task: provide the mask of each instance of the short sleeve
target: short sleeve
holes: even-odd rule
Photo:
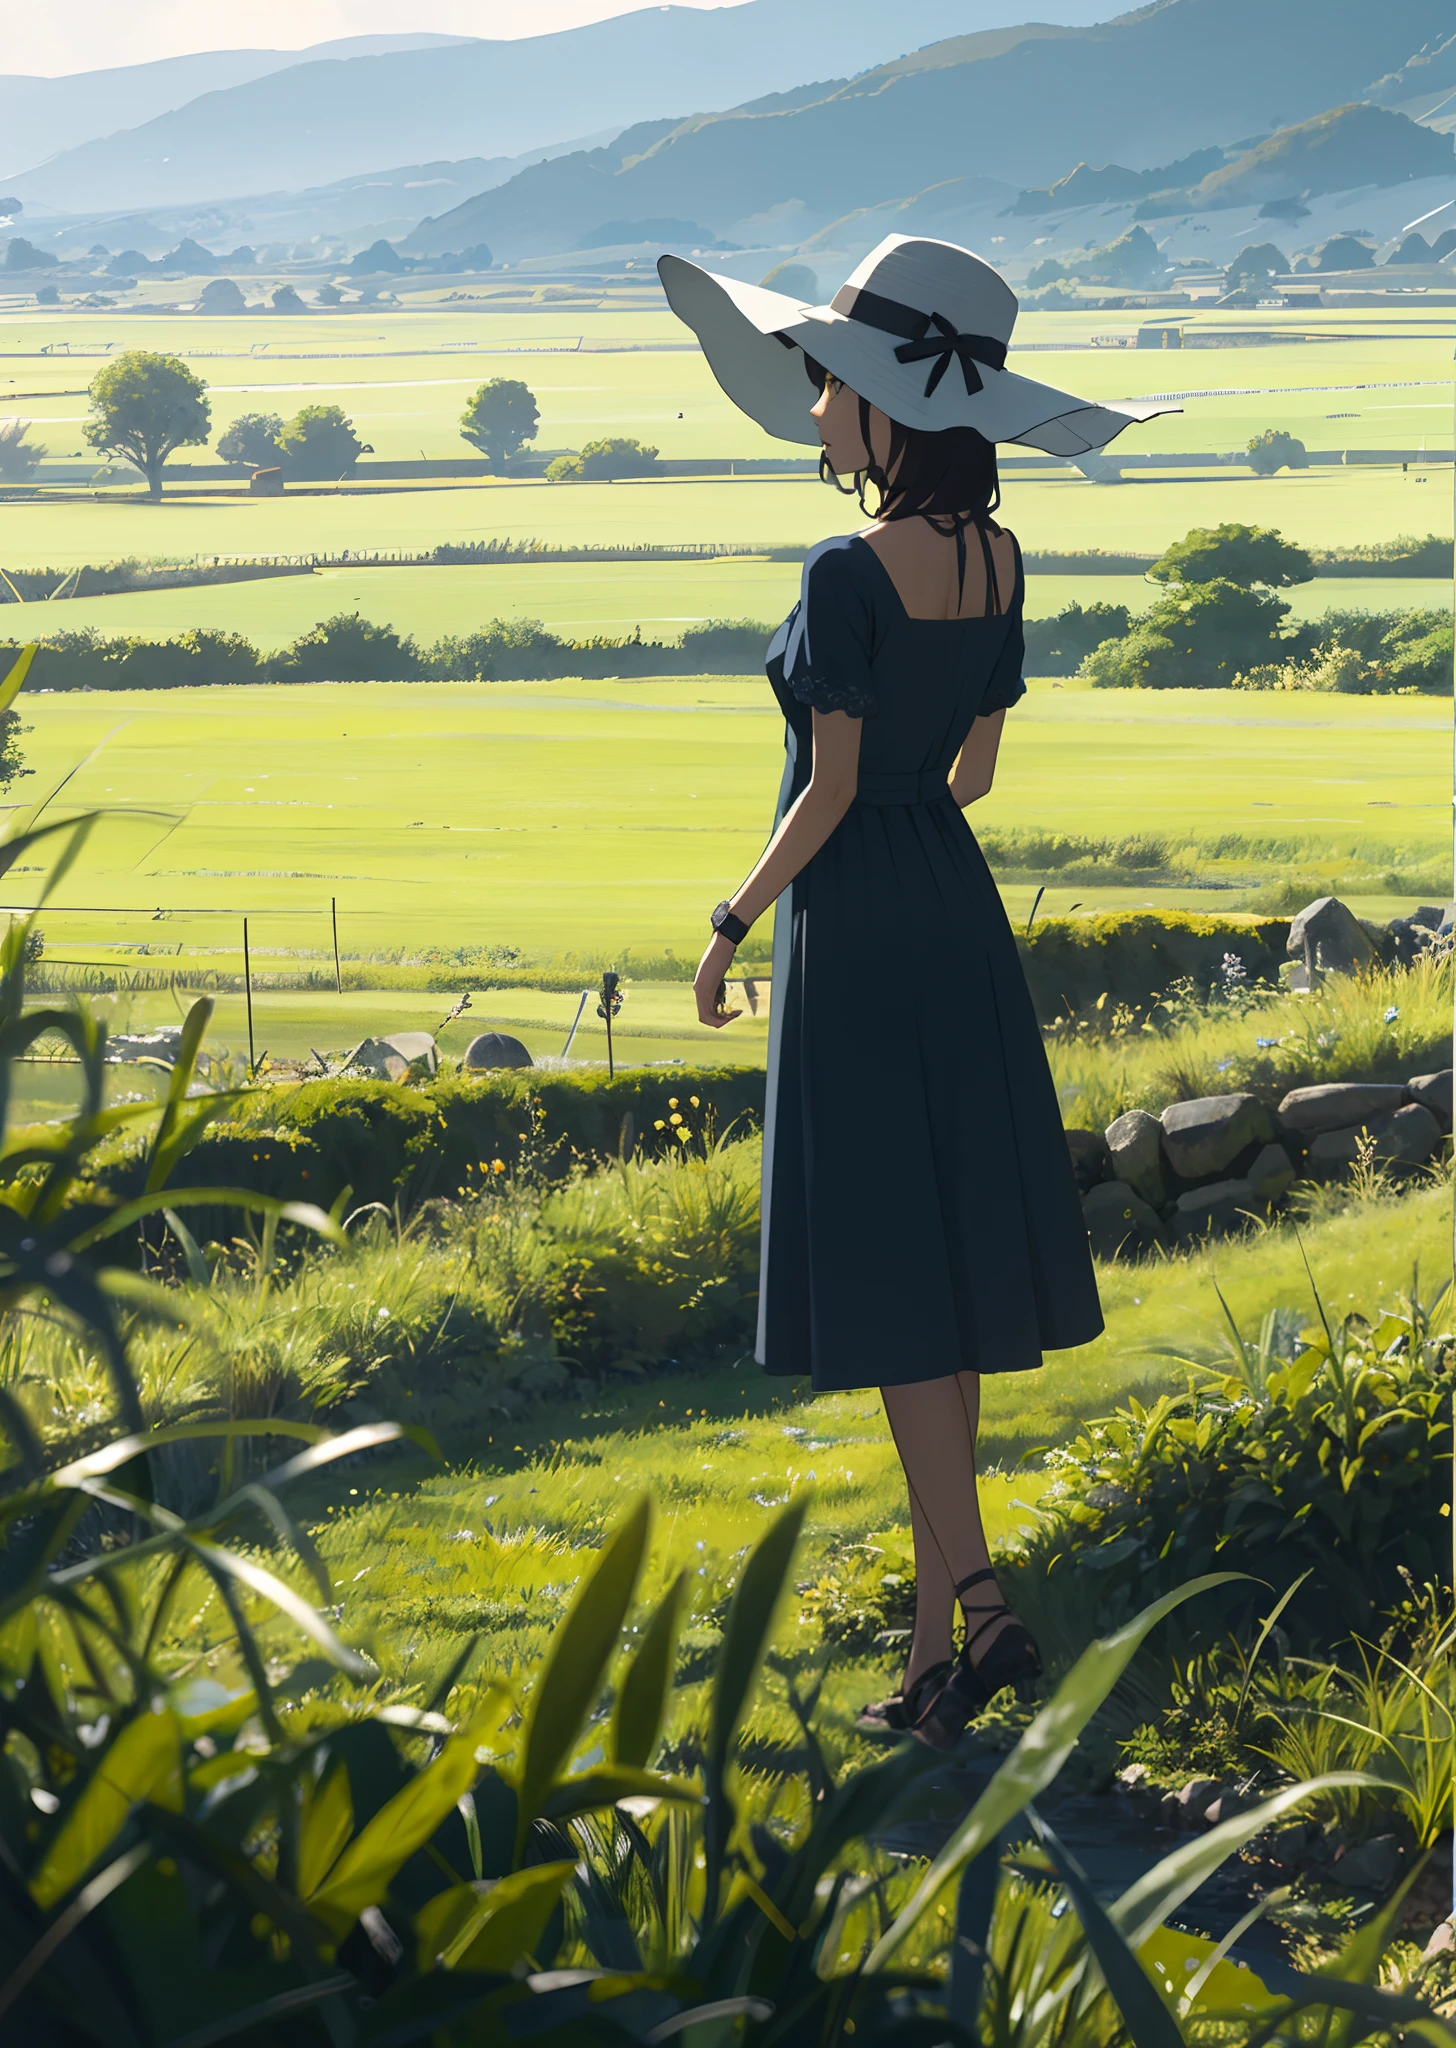
[[[1011,604],[1008,613],[1008,628],[1005,640],[991,672],[977,716],[983,716],[1010,709],[1026,694],[1024,677],[1025,645],[1023,620],[1024,582],[1020,549],[1016,548],[1016,580]]]
[[[871,676],[874,629],[873,604],[864,579],[857,572],[853,550],[842,542],[833,542],[808,556],[802,576],[800,601],[790,629],[784,662],[785,681],[795,697],[820,712],[842,711],[861,719],[876,710],[876,698]]]

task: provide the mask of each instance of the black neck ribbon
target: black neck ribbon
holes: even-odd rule
[[[898,362],[931,361],[931,366],[925,388],[925,397],[932,396],[953,359],[959,362],[968,396],[984,389],[980,366],[1003,369],[1008,345],[993,337],[958,331],[952,322],[938,312],[926,313],[861,288],[846,317],[904,339],[894,352]]]

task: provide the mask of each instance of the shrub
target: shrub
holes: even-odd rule
[[[553,460],[546,469],[547,480],[606,480],[631,478],[649,475],[656,469],[658,450],[632,437],[609,437],[587,443],[577,456],[563,455]]]
[[[1130,614],[1126,606],[1099,602],[1087,606],[1072,601],[1053,618],[1030,619],[1025,622],[1025,666],[1028,674],[1063,677],[1074,674],[1085,657],[1106,640],[1122,638],[1129,629]]]
[[[279,463],[282,455],[280,439],[285,429],[282,416],[271,413],[247,413],[238,416],[224,431],[215,445],[218,456],[223,462],[254,467],[270,467]]]
[[[0,480],[8,482],[24,482],[49,452],[45,446],[29,439],[30,422],[19,418],[0,420]]]
[[[1247,442],[1246,451],[1249,467],[1258,475],[1271,476],[1283,468],[1302,469],[1308,466],[1307,451],[1302,441],[1281,430],[1267,429]]]
[[[357,681],[409,680],[420,674],[420,653],[413,639],[400,637],[390,625],[379,626],[355,613],[338,613],[299,637],[269,663],[270,673],[279,680],[304,682],[348,680]]]
[[[716,674],[744,674],[762,671],[766,649],[774,631],[771,625],[749,619],[714,619],[685,629],[681,642],[685,668],[691,673]]]
[[[341,406],[317,404],[304,407],[277,437],[286,471],[302,480],[331,480],[352,470],[361,454],[374,452],[367,444],[363,444]]]
[[[1137,911],[1041,920],[1021,943],[1023,963],[1037,1013],[1044,1024],[1096,1002],[1099,996],[1141,1008],[1168,992],[1176,981],[1188,980],[1204,992],[1218,984],[1226,954],[1237,954],[1248,978],[1275,985],[1289,930],[1288,919],[1248,916],[1221,916],[1189,911]]]
[[[1247,589],[1257,584],[1276,589],[1312,580],[1316,570],[1307,550],[1286,541],[1278,531],[1230,522],[1213,529],[1191,529],[1182,540],[1171,545],[1146,573],[1153,581],[1163,583],[1204,584],[1221,579]]]
[[[1272,658],[1280,649],[1275,636],[1290,606],[1270,593],[1243,588],[1221,577],[1208,582],[1174,585],[1122,640],[1108,640],[1084,658],[1078,673],[1097,687],[1164,688],[1189,687],[1229,687],[1234,676]]]

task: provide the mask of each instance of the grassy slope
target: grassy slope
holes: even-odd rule
[[[766,1508],[805,1484],[815,1491],[799,1578],[833,1548],[906,1523],[903,1483],[874,1392],[805,1400],[744,1364],[545,1407],[527,1424],[496,1423],[473,1441],[451,1441],[452,1469],[434,1476],[387,1472],[377,1486],[339,1487],[323,1547],[340,1590],[346,1627],[379,1645],[387,1674],[444,1663],[466,1630],[487,1632],[486,1668],[530,1668],[575,1581],[575,1547],[593,1543],[630,1498],[650,1488],[660,1507],[651,1579],[654,1585],[684,1564],[701,1579],[699,1614],[712,1603],[739,1550],[762,1530]],[[983,1438],[987,1519],[994,1541],[1004,1541],[1028,1516],[1046,1482],[1036,1466],[1016,1469],[1023,1450],[1060,1439],[1119,1399],[1181,1384],[1180,1371],[1156,1352],[1217,1342],[1216,1278],[1245,1327],[1275,1304],[1310,1304],[1298,1247],[1286,1231],[1160,1266],[1102,1270],[1108,1333],[1085,1351],[1051,1357],[1041,1373],[986,1381]],[[1334,1313],[1395,1298],[1419,1256],[1428,1297],[1449,1265],[1447,1190],[1435,1190],[1316,1224],[1304,1239],[1322,1294]],[[839,1658],[825,1695],[832,1720],[874,1693],[874,1660]],[[790,1612],[779,1633],[786,1649],[813,1642]]]

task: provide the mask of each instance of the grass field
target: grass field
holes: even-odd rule
[[[58,904],[92,907],[85,917],[46,912],[53,952],[124,938],[180,946],[239,944],[241,915],[253,916],[253,945],[326,948],[328,899],[336,897],[348,951],[509,943],[539,957],[574,949],[696,952],[703,911],[748,870],[766,834],[779,772],[781,729],[765,684],[754,679],[685,678],[629,683],[334,685],[40,696],[30,701],[28,750],[38,792],[84,761],[65,798],[109,812]],[[1429,700],[1097,691],[1042,682],[1012,716],[995,791],[974,815],[987,828],[1030,826],[1116,839],[1134,830],[1168,835],[1176,847],[1236,832],[1378,866],[1399,859],[1440,860],[1446,831],[1445,710]],[[1170,893],[1082,888],[1053,892],[1043,907],[1108,907]],[[1012,914],[1025,915],[1030,892],[1010,891]]]
[[[356,612],[427,643],[445,634],[466,635],[496,617],[534,617],[570,638],[629,631],[640,625],[647,636],[675,640],[685,627],[715,617],[777,621],[797,599],[800,573],[797,564],[738,557],[702,562],[546,562],[476,566],[327,569],[273,580],[70,599],[52,609],[0,613],[0,630],[54,633],[85,630],[164,639],[196,627],[242,633],[261,648],[273,650],[337,611]],[[1328,609],[1350,607],[1385,611],[1449,607],[1450,584],[1432,580],[1319,578],[1285,592],[1294,619],[1316,618]],[[1028,616],[1052,616],[1069,603],[1118,603],[1140,612],[1157,600],[1162,588],[1140,577],[1044,575],[1027,579]]]
[[[7,316],[0,323],[0,352],[50,345],[168,348],[191,356],[213,390],[214,436],[241,411],[291,412],[308,402],[340,403],[382,459],[459,455],[458,415],[474,386],[491,375],[524,375],[538,397],[541,447],[574,446],[603,433],[637,433],[669,456],[762,456],[782,447],[729,405],[696,351],[663,347],[689,338],[664,306],[643,294],[601,307],[383,309],[331,317],[218,320],[178,313],[120,318],[106,312]],[[1184,414],[1162,417],[1128,436],[1137,449],[1233,451],[1268,425],[1282,426],[1315,448],[1450,447],[1451,419],[1449,328],[1420,314],[1192,315],[1187,324],[1342,337],[1290,341],[1277,347],[1134,352],[1086,347],[1093,333],[1133,333],[1147,316],[1031,312],[1018,323],[1022,373],[1099,399],[1187,392]],[[93,361],[64,357],[0,364],[0,403],[29,418],[57,457],[78,452]]]

